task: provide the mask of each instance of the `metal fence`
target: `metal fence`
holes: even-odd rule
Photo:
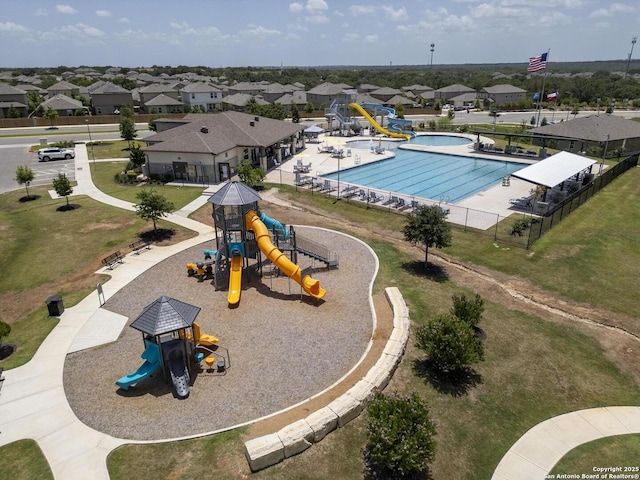
[[[528,232],[526,246],[528,248],[545,233],[559,223],[571,213],[587,201],[616,178],[638,164],[638,152],[615,165],[596,177],[588,184],[563,201],[554,206],[553,210],[533,222]]]
[[[494,213],[449,204],[446,198],[436,201],[413,197],[403,196],[393,192],[364,188],[344,182],[339,182],[322,178],[320,172],[315,176],[302,176],[296,187],[308,189],[314,192],[335,196],[347,201],[359,204],[366,208],[373,208],[397,214],[404,214],[414,211],[416,207],[422,204],[437,204],[449,212],[447,219],[454,228],[489,238],[497,242],[527,249],[539,238],[617,177],[638,164],[638,152],[608,169],[561,202],[554,205],[552,209],[543,216],[534,215],[528,211],[504,216]]]

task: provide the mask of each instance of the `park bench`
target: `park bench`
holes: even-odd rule
[[[129,245],[133,252],[138,255],[139,254],[141,250],[145,248],[150,249],[151,242],[150,241],[141,239],[134,242]]]
[[[111,270],[112,270],[116,263],[123,263],[124,256],[118,251],[115,252],[102,259],[102,263]]]

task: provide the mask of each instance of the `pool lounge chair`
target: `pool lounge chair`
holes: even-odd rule
[[[377,193],[372,191],[370,192],[369,193],[369,202],[372,203],[376,203],[383,200],[384,198],[384,196],[376,194]]]

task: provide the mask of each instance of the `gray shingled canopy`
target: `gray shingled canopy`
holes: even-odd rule
[[[201,308],[180,301],[167,296],[164,295],[144,308],[141,314],[131,323],[131,327],[144,333],[155,336],[191,327],[194,321],[200,312]]]
[[[256,191],[242,183],[237,181],[233,181],[228,183],[208,199],[209,202],[215,205],[232,206],[238,206],[250,204],[261,200],[260,196]]]

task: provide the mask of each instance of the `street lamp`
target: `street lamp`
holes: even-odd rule
[[[430,46],[430,50],[431,54],[430,59],[430,68],[432,68],[433,62],[433,56],[435,47],[435,43],[431,43]]]
[[[89,138],[89,142],[91,151],[91,155],[93,160],[94,165],[95,163],[95,157],[91,135],[90,128],[89,119],[85,119],[87,126]]]

